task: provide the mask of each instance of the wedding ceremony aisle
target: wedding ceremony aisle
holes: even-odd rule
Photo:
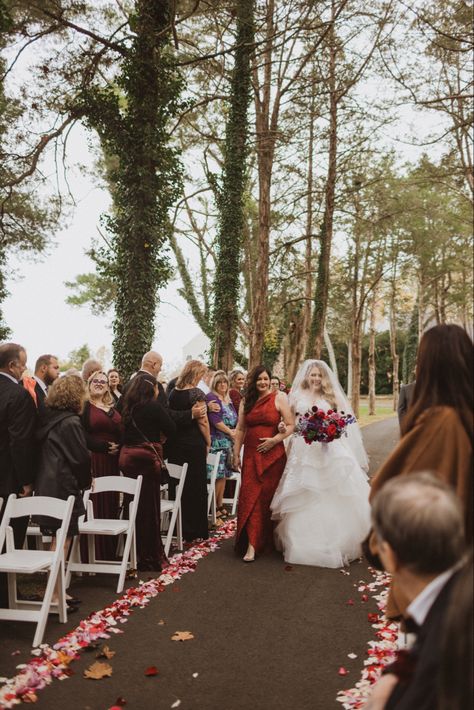
[[[143,572],[136,580],[129,580],[124,595],[114,595],[114,578],[100,575],[75,579],[70,591],[83,600],[80,609],[62,626],[51,616],[44,641],[49,645],[39,657],[30,655],[33,626],[27,623],[1,623],[0,707],[13,707],[19,696],[43,709],[75,708],[83,710],[178,708],[185,710],[239,710],[246,707],[261,710],[297,708],[319,710],[346,706],[336,701],[338,691],[354,687],[360,679],[367,658],[368,642],[376,638],[377,604],[374,579],[365,562],[355,562],[344,570],[288,565],[276,553],[246,565],[234,555],[232,536],[235,524],[230,520],[214,539],[191,548],[184,555],[173,558],[171,566],[158,582]],[[398,438],[398,421],[393,418],[365,427],[362,433],[371,459],[371,474],[388,454]],[[84,677],[85,672],[103,678]]]

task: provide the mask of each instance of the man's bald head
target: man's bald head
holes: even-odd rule
[[[161,370],[163,364],[163,360],[162,356],[158,353],[154,351],[149,351],[143,355],[141,366],[141,369],[145,371],[150,373],[153,377],[157,378]]]

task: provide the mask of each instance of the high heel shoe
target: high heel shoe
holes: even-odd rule
[[[246,555],[242,558],[245,563],[255,562],[255,555],[251,556],[248,556]]]

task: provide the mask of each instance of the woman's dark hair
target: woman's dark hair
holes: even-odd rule
[[[436,326],[428,330],[423,336],[420,342],[417,356],[416,379],[412,403],[402,424],[402,435],[412,429],[420,415],[430,407],[441,406],[449,406],[456,409],[469,436],[473,435],[473,371],[474,367],[473,342],[465,330],[459,326],[452,324]]]
[[[271,372],[265,365],[258,365],[250,371],[247,377],[246,389],[244,401],[244,413],[248,414],[254,406],[259,396],[256,385],[258,379],[261,374],[265,372],[271,381]]]
[[[124,397],[122,409],[122,422],[126,425],[131,422],[134,408],[142,404],[147,403],[155,398],[155,390],[157,383],[153,379],[140,375],[136,375],[127,387]]]

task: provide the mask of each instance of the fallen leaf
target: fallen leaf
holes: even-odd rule
[[[38,699],[37,695],[33,692],[28,692],[21,696],[21,701],[25,703],[36,703]]]
[[[354,659],[357,658],[357,654],[353,653],[349,653],[348,656],[350,659]]]
[[[151,666],[147,668],[146,668],[144,672],[144,675],[147,676],[154,676],[158,675],[159,672],[156,666]]]
[[[116,652],[110,649],[107,645],[103,645],[102,647],[96,655],[96,658],[105,658],[110,659],[114,657],[116,653]]]
[[[112,667],[107,663],[96,661],[89,668],[85,670],[83,674],[85,678],[96,679],[101,679],[105,677],[111,676],[113,671]]]
[[[174,633],[174,634],[171,638],[171,640],[178,641],[182,641],[189,640],[194,638],[194,636],[191,632],[187,631],[178,631]]]
[[[162,618],[158,623],[158,625],[163,626],[161,625],[165,625],[165,622]]]
[[[338,671],[338,674],[342,676],[349,674],[349,671],[343,667],[340,667]]]
[[[182,701],[178,699],[169,707],[174,708],[176,708],[180,706],[181,702]]]

